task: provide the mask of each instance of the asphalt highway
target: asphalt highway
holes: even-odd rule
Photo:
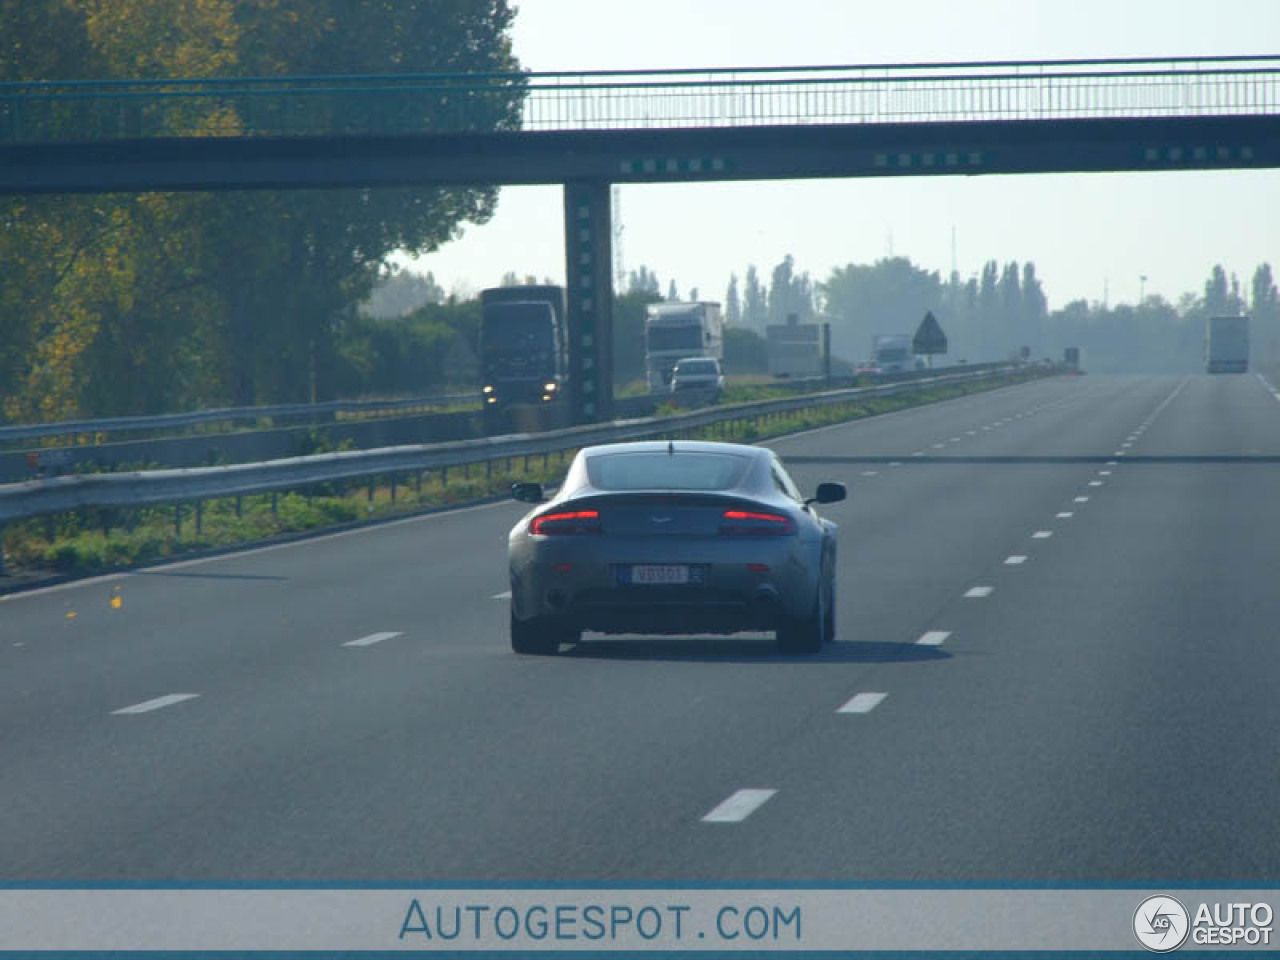
[[[518,657],[508,649],[504,538],[525,507],[495,504],[0,598],[0,881],[846,882],[1258,882],[1280,879],[1280,832],[1275,829],[1280,723],[1280,505],[1280,400],[1258,376],[1180,377],[1059,377],[774,441],[804,491],[827,479],[848,483],[850,499],[824,509],[839,525],[838,642],[817,657],[781,657],[765,637],[595,637],[555,658]]]

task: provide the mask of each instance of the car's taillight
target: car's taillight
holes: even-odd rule
[[[601,533],[601,527],[598,511],[592,510],[550,513],[533,518],[530,527],[530,533],[537,535],[572,535]]]
[[[789,516],[777,514],[736,510],[724,511],[719,533],[727,535],[769,536],[788,535],[795,533],[795,525]]]

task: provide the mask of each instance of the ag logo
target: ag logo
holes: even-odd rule
[[[1141,944],[1150,951],[1162,953],[1173,951],[1183,944],[1189,932],[1189,915],[1183,905],[1172,896],[1158,895],[1145,899],[1136,910],[1133,920],[1134,933]]]

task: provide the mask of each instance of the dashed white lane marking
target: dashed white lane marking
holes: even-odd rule
[[[1123,450],[1118,450],[1120,451],[1116,451],[1115,456],[1122,457],[1127,455],[1127,451]]]
[[[968,590],[964,595],[965,598],[983,598],[987,597],[993,592],[994,588],[990,586],[976,586]]]
[[[940,449],[946,446],[942,443],[936,443],[931,446],[935,449]]]
[[[1105,465],[1109,467],[1113,467],[1118,465],[1118,461],[1107,461]]]
[[[1085,496],[1079,496],[1073,499],[1075,503],[1081,503],[1088,502],[1089,497]]]
[[[843,714],[867,714],[882,702],[889,695],[884,692],[866,692],[857,694],[835,712]]]
[[[973,430],[968,430],[967,432],[966,430],[966,435],[971,436],[975,436],[977,431]]]
[[[1103,485],[1105,481],[1095,480],[1093,481],[1089,481],[1088,485],[1091,487],[1099,487]]]
[[[1071,512],[1058,512],[1055,516],[1060,519],[1072,518],[1075,515]]]
[[[949,442],[955,443],[956,442],[960,442],[962,438],[957,436],[958,437],[955,437],[951,438]]]
[[[1004,562],[1007,565],[1020,565],[1025,563],[1028,558],[1024,555],[1014,555],[1006,558]]]
[[[924,455],[924,451],[916,451],[911,454],[911,456],[916,457],[920,457]]]
[[[1098,476],[1108,476],[1112,475],[1112,471],[1108,470],[1102,470],[1098,471]]]
[[[198,698],[201,694],[189,693],[179,693],[166,695],[113,711],[112,715],[125,715],[140,714],[164,708],[185,701]]]
[[[903,464],[899,461],[894,461],[889,464],[890,467],[899,467]]]
[[[945,642],[951,635],[951,631],[927,631],[915,642],[919,645],[932,646],[938,646]]]
[[[734,823],[743,821],[772,797],[776,793],[776,789],[740,789],[704,816],[701,822],[716,823]]]
[[[402,632],[380,632],[343,643],[342,646],[351,647],[364,647],[373,645],[383,641],[404,635]]]
[[[876,476],[878,471],[863,471],[860,476],[869,477]]]
[[[508,590],[503,592],[492,595],[490,599],[499,600],[510,600],[512,596],[511,590]]]
[[[1033,533],[1032,536],[1035,539],[1046,539],[1053,536],[1053,531],[1045,530],[1040,530]]]

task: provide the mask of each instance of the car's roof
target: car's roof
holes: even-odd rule
[[[715,453],[755,458],[770,456],[768,449],[750,445],[719,442],[678,440],[674,441],[638,441],[591,446],[583,449],[582,453],[587,456],[592,456],[625,453],[665,453],[670,450],[677,456],[683,452]]]

